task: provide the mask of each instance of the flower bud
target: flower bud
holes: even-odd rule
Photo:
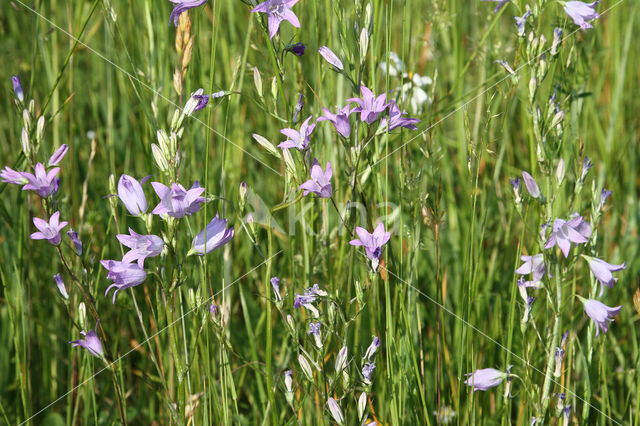
[[[254,67],[253,72],[254,85],[258,94],[262,99],[263,95],[263,87],[262,82],[261,75],[257,67]]]
[[[31,147],[29,138],[26,130],[24,127],[22,128],[21,139],[22,151],[27,158],[30,156],[31,152]]]
[[[31,129],[31,116],[30,112],[26,109],[24,109],[23,112],[23,123],[25,128],[30,129]]]
[[[301,368],[308,380],[313,381],[313,375],[311,367],[307,359],[303,354],[299,354],[298,359]]]
[[[561,110],[562,111],[559,111],[553,116],[550,127],[553,128],[554,128],[560,124],[563,120],[565,116],[565,112]]]
[[[344,68],[343,64],[336,54],[332,50],[325,46],[321,46],[318,51],[323,58],[334,68],[334,71],[341,72]]]
[[[367,27],[366,27],[364,28],[363,28],[360,34],[359,40],[360,56],[360,63],[364,63],[367,54],[369,43],[369,36]]]
[[[163,152],[157,145],[152,143],[151,148],[153,157],[157,165],[161,172],[167,173],[169,169],[169,166]]]
[[[343,414],[336,400],[330,397],[327,402],[330,412],[334,420],[340,425],[344,424],[344,419]]]
[[[561,158],[558,163],[555,174],[555,177],[558,185],[559,185],[563,182],[565,174],[565,163],[563,158]]]
[[[279,158],[281,157],[280,153],[272,143],[262,136],[258,134],[254,133],[255,134],[252,134],[253,139],[257,142],[271,154]]]
[[[346,345],[341,348],[336,358],[335,367],[335,371],[337,375],[339,373],[346,367],[347,363],[348,351],[348,347]]]
[[[78,307],[78,313],[77,317],[78,319],[78,323],[81,329],[85,329],[85,331],[88,327],[86,309],[84,302],[81,302]]]
[[[45,123],[45,119],[44,116],[40,116],[37,121],[36,128],[36,142],[39,143],[41,142],[43,136],[43,132]]]
[[[273,99],[275,100],[277,99],[278,91],[277,78],[274,76],[271,83],[271,90]]]
[[[60,274],[59,273],[53,276],[60,293],[65,300],[68,300],[69,298],[68,294],[65,287],[63,280]]]
[[[366,392],[362,392],[358,399],[357,405],[358,417],[359,421],[362,421],[365,414],[365,412],[367,401],[367,396]]]
[[[557,55],[558,51],[558,47],[559,47],[562,40],[562,38],[563,32],[561,28],[556,27],[554,30],[554,37],[552,43],[552,45],[550,51],[551,55],[553,56]]]
[[[528,87],[529,99],[530,103],[533,103],[537,89],[537,81],[535,77],[531,77]]]

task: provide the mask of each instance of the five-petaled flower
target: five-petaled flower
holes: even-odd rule
[[[509,374],[493,368],[486,368],[484,369],[479,369],[471,373],[466,373],[467,379],[463,382],[468,386],[473,386],[473,390],[476,391],[480,390],[485,391],[490,388],[498,386]]]
[[[56,211],[50,218],[48,222],[42,219],[35,217],[32,219],[34,224],[39,231],[31,234],[30,238],[35,240],[46,239],[52,244],[58,246],[61,241],[60,231],[69,223],[67,221],[59,222],[60,211]]]
[[[140,267],[144,267],[144,260],[148,257],[153,257],[159,255],[162,251],[164,244],[162,238],[155,235],[141,235],[129,228],[129,235],[125,234],[118,234],[116,237],[122,245],[132,249],[123,256],[122,262],[129,263],[136,261]]]
[[[195,181],[191,188],[187,190],[180,184],[176,183],[172,183],[170,188],[159,182],[153,182],[151,183],[156,193],[161,200],[151,213],[158,215],[166,214],[174,218],[179,219],[186,215],[191,215],[199,210],[200,204],[205,202],[205,198],[200,195],[206,190],[200,186],[198,181]]]
[[[595,8],[599,1],[596,1],[591,3],[587,3],[580,1],[569,1],[564,4],[565,11],[570,18],[573,19],[574,23],[584,30],[594,27],[587,21],[596,19],[601,16],[596,12]]]
[[[144,269],[135,263],[126,263],[121,261],[111,260],[101,260],[100,262],[108,271],[107,278],[113,281],[113,284],[108,287],[105,292],[106,297],[111,289],[115,287],[112,303],[115,303],[117,292],[124,289],[136,286],[145,281],[146,273]]]
[[[219,219],[218,214],[217,214],[202,231],[193,238],[192,245],[192,252],[201,255],[208,253],[228,243],[233,238],[234,232],[234,227],[226,229],[227,219]]]
[[[532,274],[532,280],[524,283],[525,287],[539,287],[540,283],[546,272],[546,267],[543,254],[535,254],[537,255],[530,256],[522,255],[521,259],[524,263],[515,270],[515,274],[524,275]]]
[[[208,0],[168,0],[175,4],[170,16],[169,26],[172,20],[176,28],[178,25],[178,20],[181,14],[189,9],[201,6],[205,4]]]
[[[376,366],[375,362],[371,362],[373,363],[365,363],[361,371],[365,384],[371,384],[371,380],[373,372]]]
[[[612,272],[616,272],[626,268],[626,263],[620,264],[621,265],[610,264],[598,258],[582,255],[587,260],[591,271],[595,277],[602,285],[613,289],[614,284],[617,279],[613,277]],[[602,287],[600,294],[601,296],[604,288],[604,287]]]
[[[608,330],[608,322],[613,320],[614,317],[620,312],[622,305],[615,307],[610,307],[593,298],[588,300],[583,300],[585,313],[593,320],[598,328],[596,330],[596,338],[599,334],[599,330],[601,329],[605,334]]]
[[[361,121],[370,124],[374,122],[378,119],[379,114],[385,110],[389,104],[386,101],[386,94],[384,93],[376,97],[372,91],[364,85],[360,87],[362,98],[350,98],[346,100],[349,102],[356,102],[359,106],[354,108],[352,112],[359,112],[360,114]]]
[[[417,123],[421,121],[415,118],[401,117],[407,113],[399,108],[395,101],[391,100],[389,104],[389,111],[388,109],[389,118],[385,117],[381,120],[380,124],[381,132],[385,132],[387,129],[387,122],[388,124],[388,130],[391,131],[399,127],[404,127],[411,130],[417,130],[416,122]]]
[[[279,132],[288,137],[288,139],[278,145],[279,148],[295,148],[302,151],[308,149],[311,134],[316,126],[315,122],[311,124],[309,123],[313,116],[309,116],[301,125],[299,131],[289,128],[284,128]]]
[[[101,358],[103,357],[103,349],[102,344],[97,335],[95,330],[97,330],[99,320],[98,319],[95,329],[87,332],[83,331],[81,333],[84,337],[84,339],[77,340],[69,342],[74,347],[80,346],[88,350],[90,354],[96,357]]]
[[[591,227],[589,223],[583,220],[582,216],[576,216],[568,221],[561,219],[556,219],[553,224],[553,229],[545,245],[545,249],[553,248],[557,243],[566,259],[568,256],[571,246],[571,242],[576,243],[586,243],[591,235]]]
[[[296,15],[290,8],[294,6],[299,0],[268,0],[259,4],[250,11],[253,13],[259,13],[257,12],[267,13],[268,17],[268,21],[269,35],[270,39],[273,38],[278,31],[280,25],[283,20],[288,20],[295,28],[300,28],[300,23]]]
[[[38,162],[35,167],[35,175],[27,172],[22,172],[22,176],[28,180],[27,184],[23,186],[22,190],[32,190],[45,199],[47,197],[57,190],[58,183],[55,177],[61,168],[55,167],[47,172],[44,165]]]
[[[117,186],[118,196],[132,216],[138,216],[142,213],[145,213],[148,207],[145,195],[142,188],[142,184],[146,181],[146,177],[140,182],[129,175],[123,174],[120,178]]]
[[[385,232],[384,224],[381,222],[376,228],[373,233],[369,233],[366,229],[360,227],[356,227],[355,230],[359,238],[350,241],[350,244],[356,246],[364,246],[367,257],[372,260],[379,259],[382,253],[382,247],[389,241],[391,233],[389,232]]]
[[[349,118],[352,112],[350,105],[347,105],[340,109],[334,114],[329,109],[323,108],[324,115],[317,118],[316,122],[325,121],[330,121],[334,126],[337,132],[342,136],[346,138],[350,136],[351,132],[351,128]]]
[[[321,198],[327,198],[331,197],[332,193],[331,179],[332,175],[332,170],[330,162],[327,162],[325,171],[323,172],[317,160],[314,158],[310,173],[311,178],[298,187],[304,190],[303,195],[304,196],[308,195],[311,191]]]

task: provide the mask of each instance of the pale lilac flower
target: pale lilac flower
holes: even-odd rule
[[[377,120],[380,113],[384,111],[389,104],[386,101],[386,94],[384,93],[376,97],[372,91],[365,86],[360,86],[362,98],[350,98],[346,100],[349,102],[356,102],[359,106],[354,108],[352,112],[360,112],[361,121],[371,124]]]
[[[169,25],[173,19],[174,26],[178,27],[178,21],[181,14],[189,9],[201,6],[205,4],[208,0],[168,0],[175,4],[170,16],[170,20]]]
[[[320,315],[316,308],[312,305],[316,300],[317,297],[323,297],[327,296],[327,292],[320,289],[318,284],[316,283],[313,287],[307,288],[302,295],[295,295],[293,307],[295,309],[303,307],[311,311],[316,318]]]
[[[581,168],[581,173],[580,182],[583,183],[587,175],[589,170],[593,167],[593,162],[592,164],[588,157],[585,157],[583,163],[582,170]]]
[[[544,262],[544,258],[543,254],[537,254],[532,256],[521,255],[521,259],[524,263],[519,267],[515,270],[515,274],[524,275],[532,274],[532,280],[526,283],[525,282],[526,287],[532,287],[539,286],[541,281],[545,274],[546,270],[546,266]]]
[[[301,125],[299,131],[289,128],[284,128],[279,132],[290,138],[279,144],[278,147],[283,148],[296,148],[302,151],[306,150],[309,144],[310,136],[316,125],[316,123],[309,124],[312,117],[311,114]]]
[[[270,281],[275,295],[276,301],[281,301],[282,299],[279,288],[279,284],[280,280],[277,276],[275,276],[270,279]]]
[[[487,1],[496,2],[497,4],[494,10],[494,13],[496,13],[500,11],[510,0],[481,0],[486,2]]]
[[[50,218],[48,222],[42,219],[35,217],[32,219],[34,224],[39,231],[31,234],[30,238],[35,240],[46,239],[52,244],[58,246],[61,241],[60,231],[69,223],[67,221],[59,222],[60,211],[56,211]]]
[[[155,235],[141,235],[129,228],[129,235],[125,234],[118,234],[116,236],[120,243],[131,249],[131,250],[124,255],[121,262],[128,263],[136,261],[140,267],[144,267],[144,260],[149,257],[153,257],[161,254],[164,244],[162,238]]]
[[[527,172],[523,170],[522,174],[525,185],[531,197],[536,199],[541,197],[541,193],[537,183],[533,177]]]
[[[207,94],[203,94],[203,90],[202,88],[197,91],[191,94],[191,97],[197,100],[198,102],[194,109],[193,110],[194,112],[202,109],[205,108],[209,101],[209,95]]]
[[[76,250],[77,256],[81,256],[83,252],[83,245],[81,241],[78,236],[77,232],[72,229],[66,232],[68,236],[72,242]]]
[[[612,288],[617,280],[618,279],[613,277],[612,272],[616,272],[626,268],[626,263],[620,264],[621,265],[610,264],[600,259],[584,255],[583,256],[588,262],[590,270],[598,281],[604,286]],[[601,296],[604,287],[602,287],[600,294]]]
[[[595,8],[599,1],[596,1],[591,3],[587,3],[580,1],[569,1],[564,4],[565,13],[582,29],[585,30],[594,27],[586,21],[597,19],[601,16],[596,12]]]
[[[585,313],[594,321],[597,327],[596,330],[596,337],[598,336],[600,328],[604,332],[608,332],[608,322],[613,320],[614,317],[620,312],[622,305],[615,307],[610,307],[593,298],[588,300],[583,300]]]
[[[0,177],[4,183],[8,183],[18,185],[23,185],[29,182],[27,178],[23,176],[23,174],[12,169],[6,166],[0,173]]]
[[[318,321],[318,322],[313,323],[313,322],[309,324],[309,330],[307,334],[309,334],[313,335],[315,342],[315,343],[318,348],[322,348],[321,331],[321,327],[322,323]]]
[[[187,190],[180,184],[176,183],[172,183],[170,188],[159,182],[153,182],[151,183],[156,193],[161,200],[151,213],[158,215],[166,214],[174,218],[179,219],[186,215],[191,215],[199,210],[200,204],[206,202],[205,198],[200,195],[206,190],[200,186],[198,181],[195,181],[191,188]]]
[[[581,216],[577,216],[567,221],[560,219],[556,219],[553,224],[553,229],[545,245],[545,249],[551,248],[557,244],[565,257],[568,257],[572,242],[577,244],[586,243],[591,235],[591,228],[589,223],[584,221]]]
[[[363,359],[368,359],[366,360],[371,361],[372,358],[375,354],[381,345],[381,341],[380,340],[377,336],[373,336],[373,338],[372,342],[367,349],[364,356],[363,355]]]
[[[296,43],[294,44],[289,46],[286,50],[291,52],[297,56],[301,56],[304,55],[304,54],[306,47],[303,43]]]
[[[292,387],[293,383],[292,374],[292,370],[286,370],[284,373],[284,381],[286,392],[290,393],[294,392]]]
[[[521,178],[513,178],[515,179],[510,179],[510,182],[513,188],[515,201],[516,203],[520,203],[521,201],[521,197],[519,192],[520,182]]]
[[[53,277],[60,293],[64,299],[68,300],[69,297],[67,292],[62,278],[60,274],[59,273],[53,276]]]
[[[303,196],[305,196],[312,192],[320,198],[330,198],[332,194],[332,188],[331,184],[332,170],[330,162],[327,162],[325,171],[323,171],[315,158],[311,166],[310,179],[300,185],[298,189],[304,189]]]
[[[388,105],[390,106],[388,111],[389,117],[384,117],[380,123],[380,127],[386,130],[388,122],[388,130],[391,131],[399,127],[404,127],[411,130],[417,130],[416,122],[417,123],[421,121],[415,118],[401,117],[407,113],[399,108],[395,101],[391,100]]]
[[[48,162],[48,166],[56,166],[64,157],[67,154],[69,147],[67,144],[63,144],[53,153]]]
[[[321,46],[318,51],[323,58],[338,71],[342,71],[344,69],[343,64],[336,54],[330,49],[326,46]]]
[[[82,331],[81,333],[84,337],[84,339],[77,340],[69,342],[74,347],[80,346],[88,350],[90,354],[101,359],[103,355],[103,349],[102,344],[97,335],[95,330],[97,330],[99,319],[94,329],[87,332]]]
[[[217,214],[202,231],[193,238],[192,245],[192,250],[199,255],[203,255],[212,251],[228,243],[233,238],[234,232],[234,226],[228,229],[226,228],[228,220],[226,219],[219,219],[218,214]]]
[[[521,322],[524,323],[528,322],[529,316],[531,312],[533,304],[536,299],[536,298],[532,296],[528,296],[526,300],[525,309]]]
[[[35,175],[27,172],[22,172],[22,176],[28,180],[27,184],[23,186],[22,190],[32,190],[42,197],[46,198],[57,190],[57,182],[55,178],[61,168],[56,167],[47,172],[43,164],[38,162],[35,167]]]
[[[525,32],[525,27],[526,21],[528,18],[532,13],[530,9],[526,11],[522,17],[514,17],[518,31],[518,36],[523,36]]]
[[[300,28],[300,23],[294,12],[290,10],[299,0],[268,0],[259,4],[250,11],[254,13],[260,12],[268,14],[268,20],[269,36],[271,40],[278,31],[280,25],[283,20],[288,20],[295,28]]]
[[[19,100],[21,103],[24,99],[24,93],[19,76],[11,76],[12,83],[13,85],[13,89],[16,96]]]
[[[138,265],[133,263],[126,263],[121,261],[111,260],[101,260],[100,262],[108,271],[107,278],[113,281],[113,284],[108,287],[105,292],[106,297],[111,288],[115,287],[112,303],[115,303],[117,292],[124,289],[136,286],[145,281],[146,273],[144,269]]]
[[[335,114],[325,108],[323,108],[324,115],[317,118],[316,122],[325,121],[330,121],[334,126],[337,132],[342,136],[346,138],[350,137],[351,129],[349,117],[353,111],[351,110],[350,105],[347,105],[342,108],[338,110]]]
[[[609,191],[605,189],[603,189],[601,193],[599,202],[598,206],[598,210],[602,211],[602,210],[607,199],[612,195],[612,191]]]
[[[563,357],[565,353],[565,350],[560,347],[556,347],[555,354],[555,364],[554,377],[561,377],[562,373],[562,367]]]
[[[554,35],[551,48],[550,53],[555,56],[558,52],[558,48],[560,45],[562,41],[563,30],[561,28],[557,27],[555,28],[554,29]]]
[[[473,386],[475,392],[479,390],[485,391],[490,388],[498,386],[507,376],[507,373],[492,368],[478,369],[472,373],[466,373],[467,379],[463,382],[468,386]]]
[[[362,374],[364,379],[365,384],[371,384],[371,380],[373,372],[376,366],[375,362],[371,362],[373,363],[365,363],[361,371]]]
[[[132,216],[138,216],[143,213],[145,213],[148,207],[147,202],[142,187],[141,182],[130,176],[123,174],[120,178],[118,184],[118,196]],[[142,179],[143,184],[147,179]]]
[[[327,402],[330,412],[334,420],[340,425],[344,424],[344,419],[343,414],[336,400],[330,397]]]
[[[355,230],[359,238],[350,241],[350,244],[356,246],[364,246],[367,257],[372,260],[375,259],[379,259],[382,253],[382,247],[389,241],[391,234],[390,232],[385,232],[384,224],[381,222],[376,228],[373,233],[369,233],[366,229],[360,227],[356,227]]]
[[[212,316],[215,316],[218,310],[218,306],[213,302],[212,302],[209,307],[209,311]]]

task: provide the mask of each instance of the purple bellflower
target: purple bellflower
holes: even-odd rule
[[[0,172],[0,178],[4,183],[8,183],[18,185],[23,185],[29,183],[29,181],[23,174],[12,169],[7,166]]]
[[[342,136],[346,138],[350,137],[351,129],[349,117],[353,111],[351,110],[350,105],[346,105],[346,106],[338,110],[335,114],[325,108],[323,108],[324,115],[317,118],[316,122],[325,121],[330,121],[334,126],[337,132]]]
[[[391,131],[399,127],[404,127],[411,130],[417,130],[416,122],[417,123],[421,121],[415,118],[401,117],[407,113],[399,108],[395,101],[391,100],[388,105],[390,106],[388,111],[389,117],[385,117],[381,120],[380,124],[380,128],[384,131],[386,131],[388,122],[388,130]]]
[[[494,10],[494,13],[498,13],[510,0],[481,0],[485,2],[489,1],[497,3],[497,4]]]
[[[520,203],[521,201],[521,197],[519,191],[521,178],[514,178],[509,180],[513,188],[515,201],[516,203]]]
[[[324,297],[329,294],[325,291],[320,289],[318,284],[316,283],[313,287],[307,288],[302,295],[296,295],[294,299],[293,309],[304,307],[309,310],[313,313],[314,317],[319,317],[319,313],[313,305],[317,297]]]
[[[326,46],[321,46],[318,51],[323,58],[332,66],[340,73],[344,68],[343,64],[336,54],[330,49]]]
[[[64,158],[68,151],[69,147],[67,144],[63,144],[53,153],[48,162],[48,166],[55,166]]]
[[[151,213],[158,215],[166,214],[177,219],[184,217],[186,215],[191,215],[199,210],[200,204],[206,202],[205,198],[200,195],[206,190],[200,186],[198,181],[195,181],[191,188],[187,190],[180,184],[176,183],[172,183],[170,188],[159,182],[153,182],[151,183],[156,193],[161,200]]]
[[[32,219],[34,224],[39,231],[31,234],[30,238],[35,240],[46,239],[52,244],[58,246],[61,241],[60,231],[69,223],[67,221],[59,222],[60,211],[56,211],[50,218],[48,222],[42,219],[35,217]]]
[[[55,178],[61,168],[56,167],[47,172],[44,165],[41,163],[37,163],[35,167],[35,175],[27,172],[22,172],[23,177],[27,179],[28,183],[21,189],[26,190],[32,190],[42,197],[46,198],[57,190],[57,182]]]
[[[568,256],[572,242],[577,244],[586,243],[591,235],[591,227],[589,223],[583,220],[582,216],[576,216],[568,221],[561,219],[555,219],[552,232],[549,237],[545,245],[545,249],[551,248],[557,244],[566,259]]]
[[[159,255],[162,251],[164,244],[163,239],[155,235],[141,235],[129,228],[129,235],[125,234],[118,234],[116,236],[120,243],[131,249],[131,250],[124,255],[122,259],[122,263],[130,263],[136,261],[140,267],[144,267],[144,260],[148,257],[153,257]]]
[[[290,10],[299,0],[268,0],[259,4],[251,10],[251,13],[259,13],[257,12],[267,13],[268,19],[269,36],[271,40],[278,31],[280,25],[283,20],[289,21],[295,28],[300,28],[300,23],[294,12]]]
[[[613,318],[620,312],[622,305],[615,307],[610,307],[597,300],[590,299],[588,300],[583,300],[585,313],[593,320],[598,328],[596,328],[596,338],[599,334],[599,330],[601,329],[605,334],[608,330],[608,322],[613,320]]]
[[[518,36],[523,36],[525,32],[525,27],[526,21],[528,18],[532,13],[533,12],[529,9],[524,13],[522,17],[514,17],[518,31]]]
[[[20,102],[24,101],[24,92],[21,84],[20,77],[16,75],[17,76],[11,76],[12,83],[13,85],[13,89],[16,96],[19,100]]]
[[[212,251],[228,243],[233,238],[234,232],[234,227],[227,229],[227,219],[219,219],[217,214],[202,231],[193,238],[191,251],[199,255],[203,255]]]
[[[380,113],[384,111],[389,104],[386,101],[386,94],[384,93],[376,97],[370,89],[365,86],[360,87],[362,98],[350,98],[346,100],[349,102],[356,102],[359,106],[354,108],[352,112],[359,112],[360,114],[361,121],[371,124],[377,120]]]
[[[75,248],[78,256],[81,256],[83,252],[83,245],[81,241],[78,236],[77,232],[72,229],[68,231],[67,232],[67,236],[69,237]]]
[[[309,330],[307,334],[309,334],[313,335],[315,343],[318,348],[322,348],[323,345],[321,335],[321,327],[322,323],[318,321],[319,322],[311,322],[309,325]]]
[[[391,234],[390,232],[385,232],[384,224],[381,222],[376,228],[373,233],[369,233],[366,229],[360,227],[356,227],[355,230],[359,238],[350,241],[350,244],[356,246],[364,246],[367,257],[372,260],[375,259],[379,259],[382,253],[382,247],[389,241]]]
[[[569,1],[564,4],[565,11],[570,18],[573,19],[574,23],[584,30],[594,27],[587,21],[597,19],[601,16],[596,12],[595,8],[600,1],[596,1],[591,3],[587,3],[580,1]]]
[[[532,280],[524,283],[525,287],[539,287],[546,271],[546,267],[543,254],[537,254],[533,256],[522,255],[521,259],[524,263],[515,270],[515,274],[524,275],[532,274]]]
[[[100,262],[108,271],[107,278],[113,281],[113,284],[108,287],[105,292],[106,297],[111,289],[115,287],[112,303],[115,304],[117,292],[124,289],[136,286],[145,281],[146,273],[144,269],[136,264],[132,263],[126,263],[121,261],[109,260],[101,260]]]
[[[62,296],[66,301],[69,297],[67,292],[62,278],[60,274],[59,273],[53,276],[53,277],[59,291]]]
[[[280,292],[279,286],[280,280],[277,276],[273,276],[270,280],[275,296],[276,301],[281,301],[282,299]]]
[[[372,342],[371,343],[367,349],[363,358],[369,361],[371,361],[371,360],[381,345],[381,341],[380,340],[377,336],[373,336]]]
[[[603,210],[606,200],[612,195],[612,191],[611,191],[604,189],[603,189],[601,193],[599,202],[598,206],[598,210],[601,211]]]
[[[141,184],[145,182],[146,178],[139,182],[134,178],[123,173],[120,178],[117,186],[118,196],[125,206],[131,215],[136,216],[146,212],[148,205]]]
[[[191,97],[197,100],[198,102],[193,111],[198,111],[204,108],[205,108],[209,101],[209,94],[203,94],[203,90],[202,88],[197,91],[191,94]]]
[[[613,277],[612,272],[616,272],[626,268],[626,263],[620,264],[621,265],[610,264],[600,259],[584,255],[582,256],[587,260],[591,271],[595,277],[602,285],[600,296],[603,294],[604,285],[612,289],[617,279]]]
[[[467,379],[463,382],[468,386],[473,386],[475,392],[479,390],[484,391],[490,388],[498,386],[506,378],[508,374],[493,368],[486,368],[484,369],[479,369],[471,373],[466,373]]]
[[[526,187],[531,197],[536,199],[541,197],[541,193],[538,185],[534,178],[527,172],[523,170],[522,175]]]
[[[580,182],[583,183],[589,171],[593,166],[593,164],[588,157],[585,157],[583,163],[582,170],[581,168],[581,173]]]
[[[101,358],[103,357],[103,349],[102,344],[97,335],[95,330],[97,330],[98,324],[97,322],[94,329],[87,332],[82,331],[81,333],[84,337],[84,339],[76,340],[70,342],[73,348],[79,346],[88,350],[90,354],[96,357]]]
[[[172,20],[176,28],[178,25],[178,21],[181,14],[189,9],[201,6],[205,4],[208,0],[168,0],[175,4],[170,16],[169,26]]]
[[[306,150],[309,145],[310,136],[316,125],[316,123],[309,124],[312,117],[311,114],[301,125],[299,131],[289,128],[284,128],[279,132],[290,138],[278,145],[279,148],[296,148],[302,151]]]
[[[371,362],[373,363],[365,363],[361,371],[365,384],[371,384],[371,380],[373,372],[376,366],[375,362]]]
[[[314,158],[310,173],[310,179],[300,185],[298,189],[304,189],[303,196],[307,195],[311,192],[315,193],[320,198],[330,198],[332,194],[332,188],[331,184],[332,170],[330,162],[327,162],[325,171],[323,172],[317,160]]]
[[[295,43],[295,44],[288,46],[287,51],[289,51],[295,55],[300,57],[300,56],[304,55],[304,54],[306,47],[303,43]]]

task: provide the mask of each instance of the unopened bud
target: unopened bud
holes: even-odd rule
[[[258,134],[254,133],[252,136],[256,142],[257,142],[271,154],[279,158],[281,157],[280,153],[273,144],[264,137]]]
[[[258,94],[262,99],[263,95],[263,87],[262,82],[261,75],[257,67],[254,67],[253,72],[254,85]]]
[[[310,365],[307,359],[303,354],[299,354],[298,359],[301,368],[308,380],[313,381],[313,373]]]
[[[87,319],[86,308],[84,302],[81,302],[78,307],[78,313],[77,317],[78,319],[78,323],[81,329],[86,330],[87,328]]]
[[[565,174],[565,162],[563,158],[561,158],[558,163],[555,174],[555,177],[558,185],[559,185],[563,182]]]
[[[31,115],[27,109],[24,109],[23,112],[23,124],[26,129],[31,129]]]
[[[31,150],[30,140],[29,139],[28,134],[25,128],[24,127],[22,128],[21,139],[22,151],[27,158],[30,156]]]
[[[40,116],[37,121],[36,130],[36,142],[39,143],[41,142],[43,136],[43,132],[45,123],[45,119],[44,116]]]
[[[362,421],[364,417],[367,401],[367,396],[366,392],[364,392],[359,396],[357,404],[358,417],[359,421]]]
[[[347,362],[348,352],[348,348],[346,345],[341,348],[336,358],[335,366],[335,370],[336,374],[340,373],[346,366]]]
[[[161,172],[165,173],[169,170],[169,166],[165,156],[163,152],[157,144],[151,144],[152,154],[155,161],[157,165]]]
[[[364,27],[361,31],[359,39],[360,56],[360,60],[362,64],[365,60],[367,53],[369,44],[369,40],[368,27]]]
[[[565,116],[565,112],[561,110],[556,113],[552,119],[550,127],[553,128],[554,128],[560,124],[563,120]]]

